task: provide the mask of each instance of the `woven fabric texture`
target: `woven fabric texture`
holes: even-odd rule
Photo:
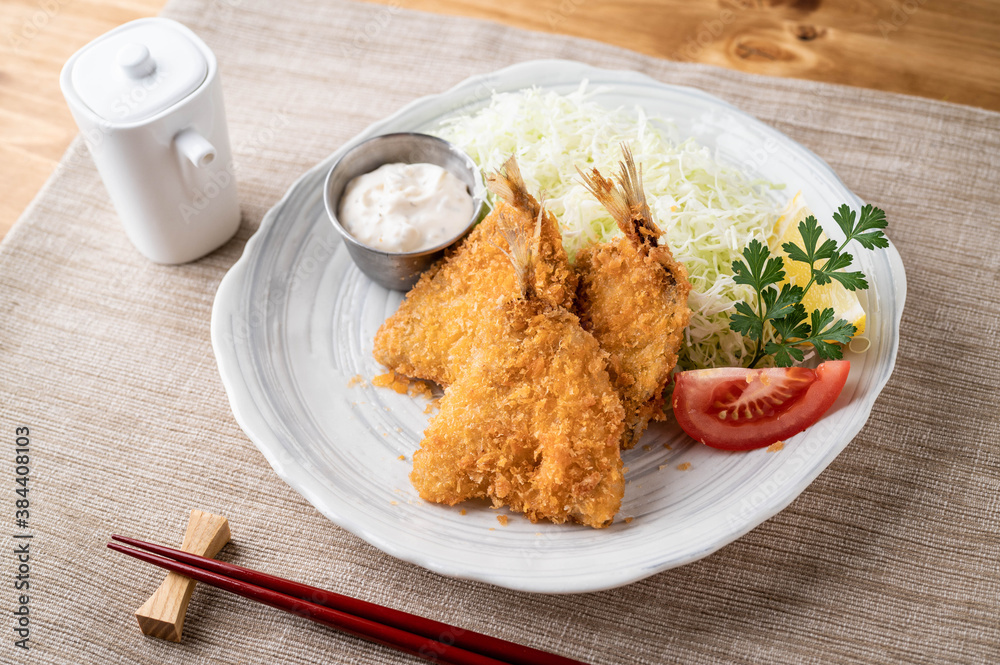
[[[32,650],[23,655],[13,647],[10,614],[3,624],[2,662],[61,663],[412,663],[413,659],[202,585],[194,592],[181,645],[142,637],[131,614],[163,579],[159,571],[104,548],[111,532],[179,544],[191,507],[229,516],[234,539],[221,558],[595,663],[987,663],[1000,657],[1000,455],[1000,353],[1000,219],[1000,114],[924,99],[663,61],[586,40],[528,32],[491,23],[342,1],[175,0],[164,13],[194,29],[219,56],[244,219],[237,237],[208,258],[180,267],[156,266],[139,255],[125,236],[89,156],[78,139],[42,192],[0,246],[0,399],[5,446],[3,550],[12,548],[14,427],[31,428]],[[360,130],[419,96],[439,92],[467,77],[533,58],[571,58],[599,66],[640,71],[662,81],[699,87],[757,116],[824,157],[854,192],[885,209],[910,283],[896,370],[859,437],[790,507],[741,539],[704,560],[613,591],[571,596],[532,595],[442,577],[393,559],[332,524],[280,480],[232,418],[208,337],[215,288],[267,211],[298,176]],[[13,609],[14,557],[3,557],[3,610]]]

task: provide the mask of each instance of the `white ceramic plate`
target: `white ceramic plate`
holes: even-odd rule
[[[498,512],[476,502],[452,508],[420,501],[407,477],[429,416],[424,413],[425,401],[363,384],[350,386],[352,377],[370,378],[384,371],[371,356],[374,333],[403,297],[372,283],[355,268],[325,215],[322,198],[323,179],[331,164],[351,145],[383,132],[429,130],[447,115],[486,103],[490,90],[510,91],[532,86],[569,93],[584,79],[612,90],[594,99],[608,105],[642,105],[649,114],[671,119],[681,132],[716,150],[718,157],[795,191],[802,190],[819,220],[829,220],[839,204],[863,205],[820,158],[782,134],[724,102],[696,89],[664,85],[638,73],[603,70],[568,61],[535,61],[468,80],[442,94],[421,99],[366,130],[299,179],[268,215],[218,289],[212,320],[212,339],[220,370],[236,419],[281,477],[327,517],[387,553],[445,575],[485,581],[512,589],[551,593],[584,592],[616,587],[700,558],[728,544],[789,505],[859,432],[894,365],[906,285],[897,250],[856,253],[872,287],[867,293],[867,328],[872,347],[864,355],[853,355],[850,379],[834,408],[815,426],[788,441],[784,451],[731,454],[696,445],[665,425],[651,430],[639,447],[624,454],[628,483],[619,519],[607,529],[533,523],[513,514],[505,528],[497,522]],[[843,238],[836,228],[826,228],[828,236]]]

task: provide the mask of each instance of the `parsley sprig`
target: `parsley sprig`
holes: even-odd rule
[[[858,329],[846,320],[837,318],[833,307],[807,312],[801,301],[813,284],[824,285],[836,280],[849,290],[865,290],[869,286],[862,271],[845,271],[853,262],[853,256],[844,250],[854,240],[867,250],[888,247],[888,241],[883,232],[887,225],[884,211],[869,205],[864,206],[859,216],[844,203],[832,216],[846,237],[840,245],[831,238],[819,243],[822,231],[815,217],[811,215],[797,225],[803,246],[791,242],[783,244],[782,249],[790,260],[810,265],[810,279],[803,288],[785,282],[784,257],[770,254],[770,250],[758,240],[752,240],[743,250],[744,261],[733,262],[734,282],[754,288],[756,307],[743,301],[735,304],[736,312],[730,316],[730,328],[747,337],[755,344],[755,350],[748,367],[753,369],[766,355],[773,355],[778,366],[786,367],[804,359],[803,347],[811,345],[822,360],[842,359],[840,344],[847,344]],[[773,328],[774,334],[768,342],[767,326]]]

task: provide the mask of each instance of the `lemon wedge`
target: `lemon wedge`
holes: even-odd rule
[[[798,229],[798,224],[812,214],[804,202],[804,198],[799,191],[792,199],[777,221],[772,238],[771,246],[785,258],[784,268],[786,275],[785,281],[804,288],[810,278],[810,267],[805,263],[789,260],[788,256],[780,249],[783,244],[791,242],[803,247],[803,241]],[[865,331],[866,315],[856,293],[848,290],[840,283],[834,280],[825,285],[813,284],[803,298],[802,303],[808,313],[816,309],[833,308],[836,317],[852,323],[857,329],[854,338],[860,337]],[[817,245],[821,244],[828,238],[822,233]]]

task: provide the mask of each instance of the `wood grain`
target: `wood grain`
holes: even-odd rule
[[[501,4],[481,0],[369,0],[408,8],[492,19],[525,28],[569,34],[602,41],[663,58],[707,63],[754,73],[840,83],[928,97],[1000,110],[1000,3],[996,0],[972,0],[960,3],[925,0],[649,0],[507,0]]]
[[[615,0],[504,0],[369,0],[413,9],[491,19],[519,27],[591,38],[663,58],[708,63],[749,72],[833,82],[911,94],[1000,110],[1000,0],[840,0]],[[58,75],[64,61],[83,44],[123,22],[159,12],[165,0],[4,0],[0,6],[0,178],[5,196],[0,197],[0,236],[4,235],[46,180],[77,131],[58,87]]]
[[[135,613],[140,628],[144,634],[174,642],[181,642],[186,610],[197,582],[174,572],[169,572],[157,590]],[[231,538],[227,518],[192,509],[181,549],[197,555],[213,558]]]
[[[0,7],[0,179],[3,195],[0,199],[0,237],[6,233],[52,172],[72,139],[78,132],[59,87],[58,78],[63,64],[74,52],[91,40],[124,22],[156,14],[162,7],[165,0],[2,0]]]

